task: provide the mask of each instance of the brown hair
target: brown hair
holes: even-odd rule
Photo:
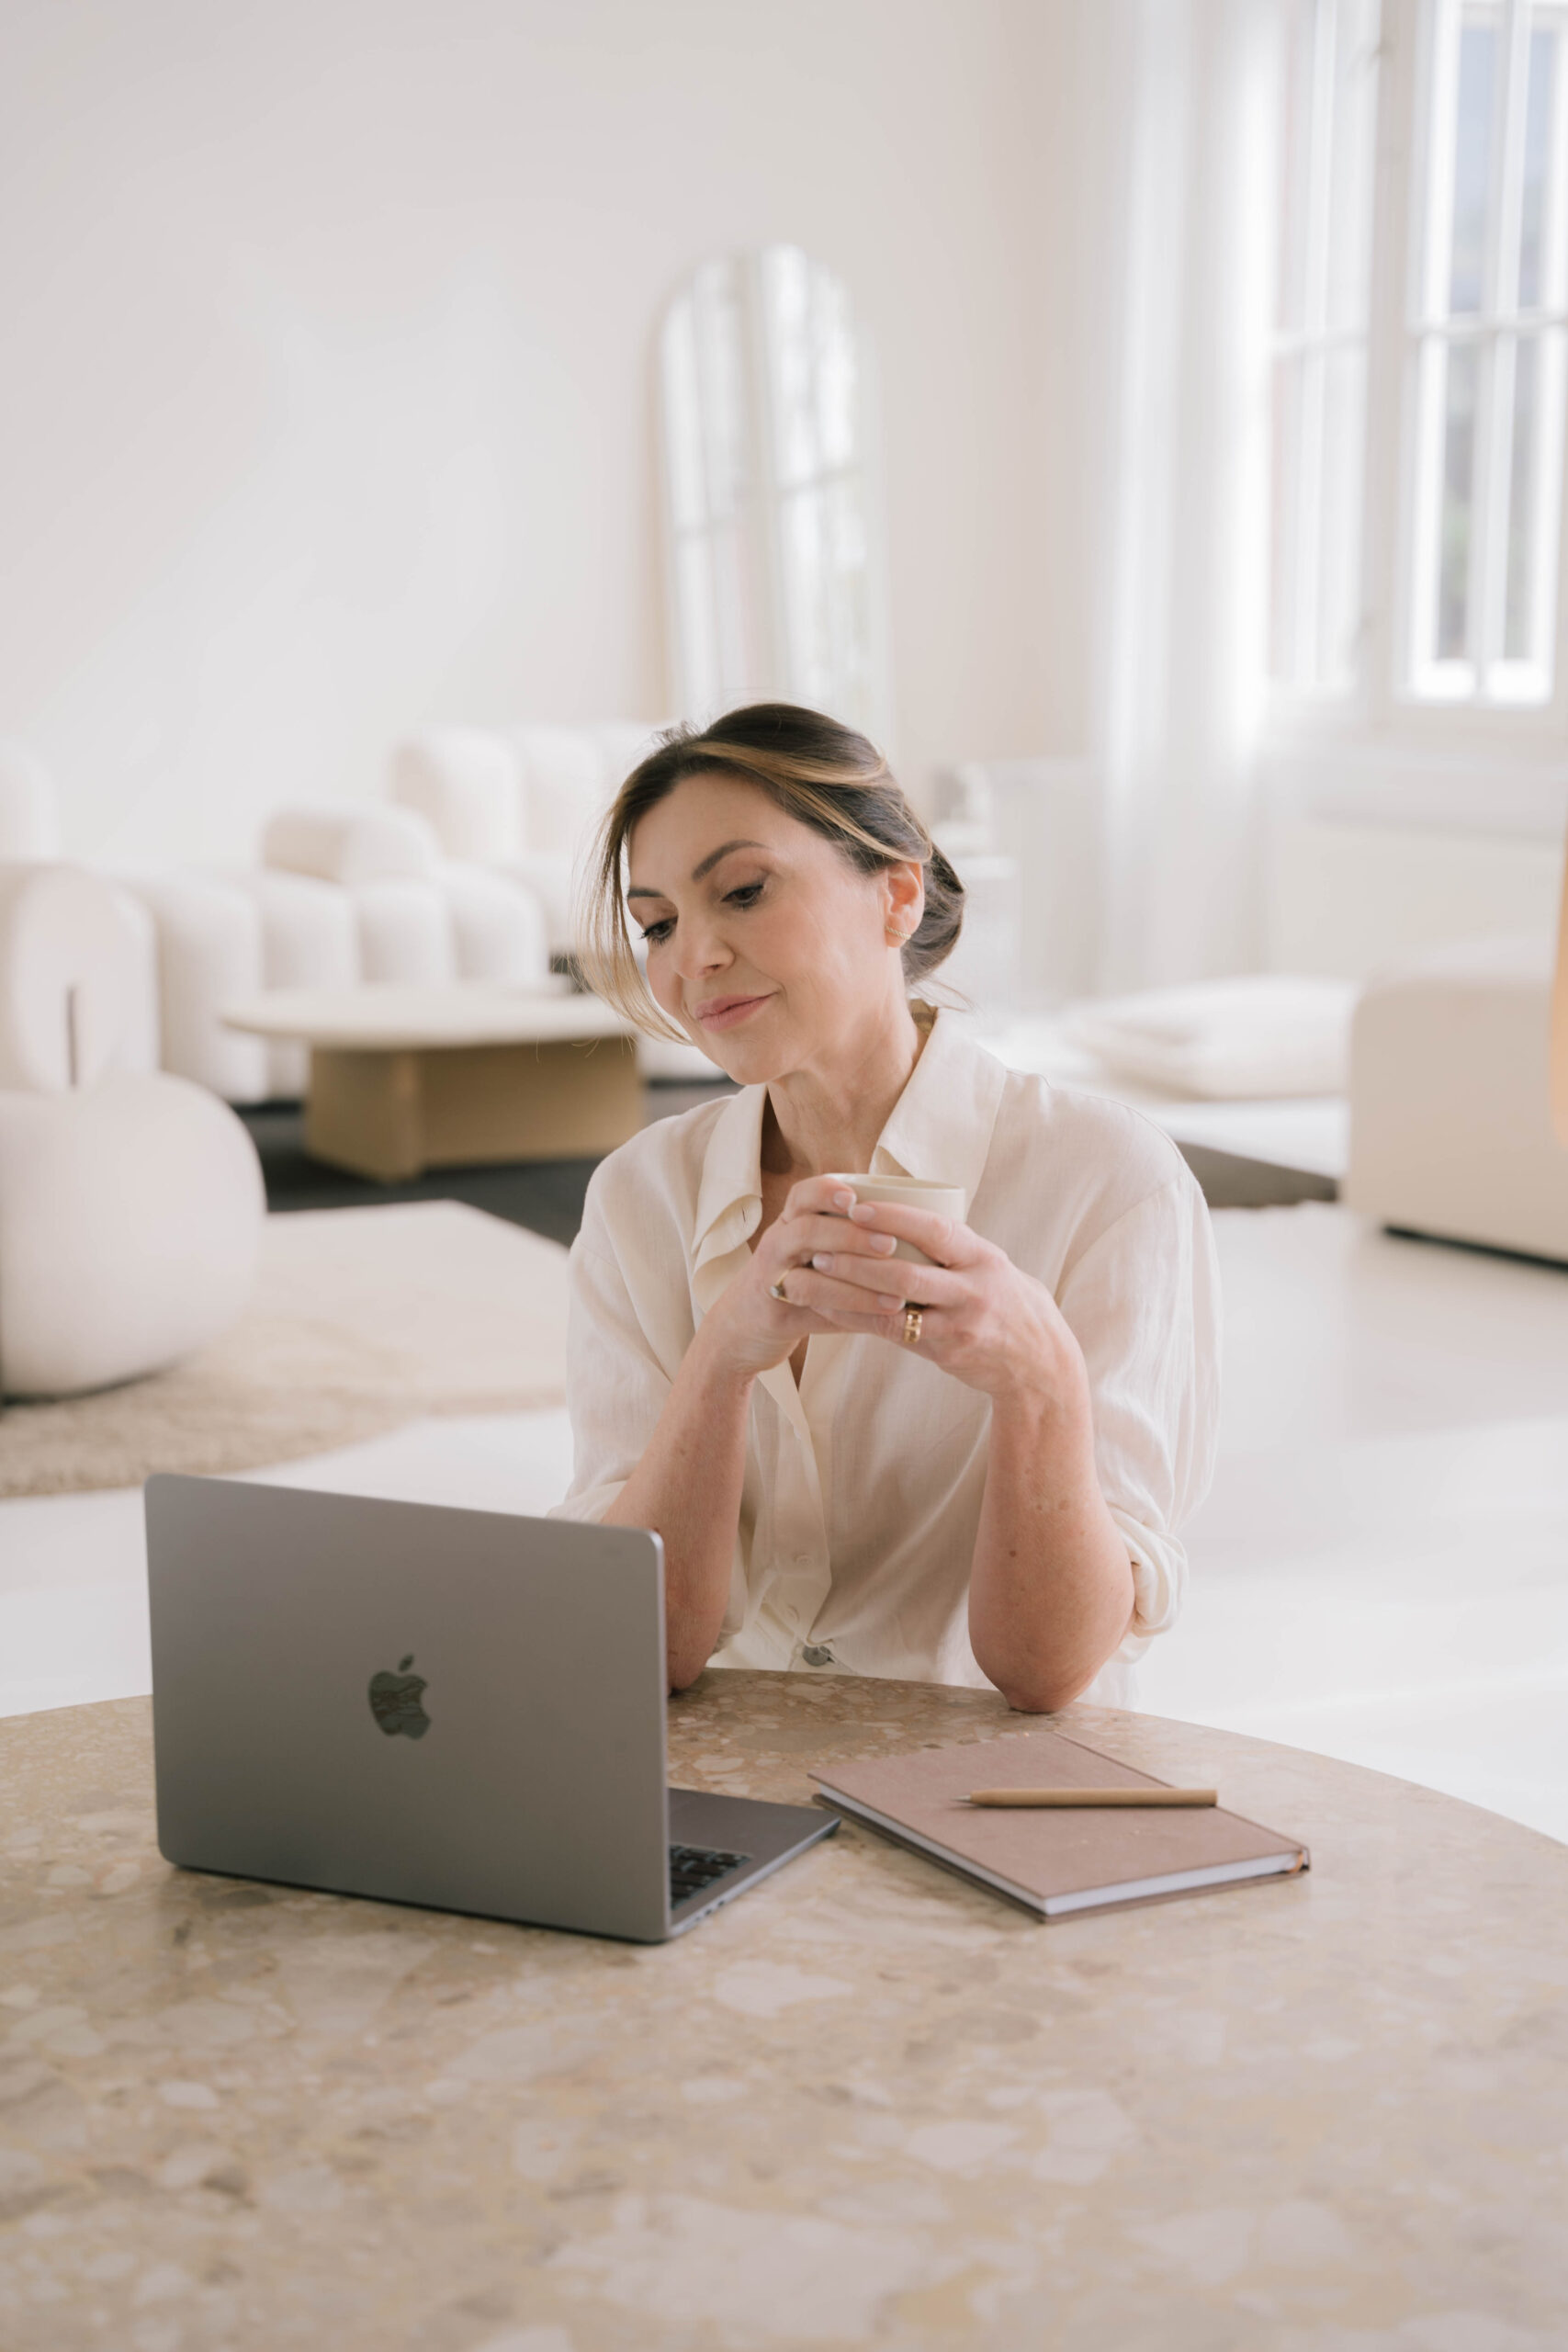
[[[761,704],[732,711],[703,729],[682,724],[661,734],[658,747],[626,779],[602,821],[582,888],[577,926],[582,975],[595,991],[652,1035],[686,1037],[656,1006],[635,960],[623,893],[623,865],[632,831],[640,818],[690,775],[723,771],[754,785],[784,812],[831,842],[855,869],[869,875],[907,860],[924,868],[925,899],[922,919],[902,950],[906,979],[914,983],[933,970],[953,948],[964,914],[963,885],[912,809],[882,755],[865,737],[823,715],[788,704]]]

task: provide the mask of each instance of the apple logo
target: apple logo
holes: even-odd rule
[[[389,1736],[400,1734],[416,1740],[423,1736],[432,1721],[420,1702],[426,1685],[425,1679],[406,1671],[413,1663],[412,1653],[400,1659],[397,1672],[378,1671],[371,1678],[368,1688],[369,1705],[381,1731]]]

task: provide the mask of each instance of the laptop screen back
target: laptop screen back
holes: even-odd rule
[[[658,1938],[666,1931],[668,1857],[661,1546],[647,1532],[165,1475],[146,1486],[159,1840],[166,1859],[189,1867],[618,1936]]]

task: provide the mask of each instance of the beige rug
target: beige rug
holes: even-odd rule
[[[136,1486],[152,1472],[221,1473],[252,1469],[353,1444],[418,1418],[556,1407],[564,1401],[567,1252],[560,1246],[464,1204],[431,1203],[270,1216],[265,1225],[260,1277],[249,1312],[229,1334],[181,1365],[137,1382],[73,1400],[10,1406],[0,1418],[0,1498]]]

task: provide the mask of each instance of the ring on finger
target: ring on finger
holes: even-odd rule
[[[789,1299],[783,1286],[782,1276],[780,1280],[769,1285],[769,1296],[779,1303],[789,1305],[793,1303]]]
[[[919,1344],[923,1322],[922,1309],[918,1306],[907,1303],[903,1312],[901,1335],[902,1342],[908,1346],[914,1347]]]

